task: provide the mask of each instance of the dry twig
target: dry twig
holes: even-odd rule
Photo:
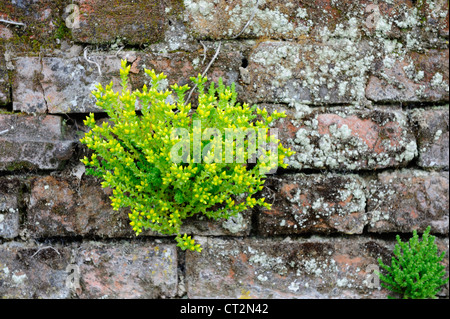
[[[95,64],[97,66],[98,70],[100,76],[102,76],[102,74],[100,66],[97,62],[93,61],[88,59],[87,56],[88,47],[87,46],[84,50],[84,59],[88,62],[92,64]]]

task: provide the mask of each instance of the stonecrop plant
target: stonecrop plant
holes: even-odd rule
[[[378,260],[379,264],[387,273],[386,275],[380,274],[381,285],[387,289],[399,295],[404,299],[434,299],[442,286],[448,282],[449,278],[444,278],[445,274],[445,266],[440,263],[444,259],[445,251],[438,255],[438,248],[435,242],[435,236],[429,236],[431,228],[429,225],[422,236],[422,241],[419,241],[416,229],[413,232],[413,236],[408,243],[402,242],[397,234],[397,243],[395,246],[390,266],[385,265],[381,259]],[[388,297],[394,298],[392,295]]]
[[[111,202],[114,210],[126,207],[130,208],[129,218],[132,229],[138,235],[144,230],[151,230],[161,234],[174,235],[178,247],[200,252],[202,248],[192,237],[181,233],[181,225],[186,218],[199,214],[214,219],[228,218],[257,205],[270,208],[263,198],[256,199],[255,194],[262,189],[266,176],[278,167],[287,167],[283,159],[295,153],[289,149],[284,148],[274,134],[269,135],[269,124],[285,115],[276,111],[269,115],[267,110],[245,104],[236,103],[237,96],[234,84],[226,87],[221,80],[206,87],[207,78],[199,75],[190,79],[196,84],[198,95],[198,105],[195,109],[185,102],[185,94],[191,88],[174,84],[164,91],[160,87],[161,81],[167,77],[163,73],[157,75],[154,70],[144,70],[150,78],[150,86],[143,85],[142,90],[129,91],[129,67],[124,59],[120,73],[122,91],[114,92],[112,83],[103,87],[100,83],[92,93],[96,99],[96,105],[107,112],[109,119],[98,126],[91,112],[84,122],[90,129],[80,141],[94,152],[82,160],[86,167],[86,174],[97,176],[102,180],[101,186],[112,188]],[[248,134],[248,140],[238,139],[243,134]],[[137,104],[141,114],[136,113]]]

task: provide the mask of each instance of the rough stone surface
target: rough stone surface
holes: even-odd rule
[[[307,168],[341,170],[352,170],[375,169],[405,165],[414,159],[417,155],[417,146],[413,132],[408,125],[406,113],[400,110],[382,108],[371,110],[356,110],[352,108],[329,108],[311,109],[304,105],[294,104],[292,108],[286,108],[280,105],[267,106],[268,111],[285,111],[287,116],[274,124],[274,128],[278,129],[278,137],[285,147],[289,147],[297,153],[284,161],[293,169],[303,169]]]
[[[0,297],[4,298],[25,299],[47,298],[52,299],[77,298],[87,299],[100,298],[121,298],[125,299],[144,298],[175,297],[178,281],[177,274],[177,259],[175,246],[166,244],[122,242],[110,243],[88,242],[67,244],[63,246],[59,244],[45,245],[39,246],[15,242],[10,242],[0,245]]]
[[[175,245],[164,244],[123,242],[111,243],[87,242],[79,246],[77,261],[80,271],[80,282],[82,289],[79,297],[83,299],[103,298],[124,299],[174,297],[177,291],[178,278],[177,273],[177,257]]]
[[[95,85],[99,83],[108,84],[112,81],[116,84],[115,89],[118,90],[119,82],[120,59],[113,56],[100,56],[89,58],[99,63],[102,74],[100,77],[98,69],[95,65],[86,63],[82,58],[78,57],[67,60],[63,60],[56,58],[44,58],[42,72],[42,85],[49,113],[70,113],[74,112],[83,113],[95,111],[99,110],[91,93],[95,89]]]
[[[108,84],[113,81],[115,90],[118,90],[120,81],[119,79],[120,61],[119,57],[100,55],[87,57],[99,64],[102,73],[101,76],[96,65],[89,63],[81,57],[66,58],[54,57],[45,57],[39,62],[39,58],[27,57],[18,58],[16,62],[16,77],[13,92],[13,104],[14,110],[29,113],[77,113],[98,112],[102,110],[95,105],[95,99],[91,94],[97,83]]]
[[[38,44],[45,44],[46,48],[56,44],[56,40],[60,35],[65,25],[61,18],[64,9],[72,0],[42,0],[38,1],[30,0],[16,0],[14,1],[4,1],[0,2],[0,18],[18,23],[25,24],[25,26],[21,25],[15,25],[4,23],[0,23],[0,39],[8,40],[7,42],[20,50],[31,50],[35,49],[34,45]]]
[[[365,213],[366,198],[365,193],[365,182],[357,176],[351,175],[340,175],[334,174],[326,175],[312,174],[314,175],[297,174],[295,175],[284,175],[269,177],[265,184],[262,194],[268,203],[273,203],[271,210],[263,209],[258,215],[258,233],[265,236],[311,233],[328,233],[339,232],[349,234],[360,234],[367,223],[367,217]]]
[[[167,18],[167,12],[172,10],[172,6],[176,6],[179,1],[170,1],[167,5],[165,1],[131,0],[120,1],[110,0],[77,0],[73,3],[78,5],[80,14],[79,27],[71,29],[73,37],[77,42],[94,43],[105,43],[114,42],[118,37],[123,43],[134,45],[157,42],[162,39],[168,23]]]
[[[183,85],[188,84],[191,89],[194,85],[190,78],[202,74],[217,51],[218,44],[204,42],[205,47],[199,46],[195,52],[182,52],[178,51],[172,52],[152,52],[143,54],[139,53],[132,54],[132,52],[119,54],[122,58],[126,58],[131,65],[130,80],[134,89],[140,89],[145,84],[149,85],[149,78],[144,73],[144,68],[149,69],[154,69],[157,74],[163,72],[168,78],[160,83],[160,88],[164,90],[169,89],[168,85],[172,85],[176,83]],[[207,73],[207,78],[210,80],[205,84],[207,88],[212,81],[217,82],[221,77],[225,85],[230,85],[234,82],[238,82],[239,78],[239,68],[244,57],[240,50],[245,49],[245,45],[241,45],[222,43],[220,49],[219,54],[214,62],[210,67]],[[194,93],[190,100],[195,106],[196,93]]]
[[[29,203],[27,223],[31,236],[39,238],[57,236],[88,236],[123,237],[131,234],[127,220],[128,218],[126,212],[120,212],[113,211],[109,197],[113,194],[102,188],[91,180],[81,183],[77,178],[65,179],[48,176],[44,177],[37,177],[31,180],[31,193]]]
[[[422,53],[412,52],[405,54],[386,56],[383,60],[376,63],[376,67],[367,84],[366,93],[367,98],[376,102],[399,102],[444,101],[449,99],[449,49],[443,50],[430,49]]]
[[[65,138],[62,118],[57,116],[30,116],[20,115],[0,114],[0,131],[4,132],[0,137],[0,171],[12,171],[22,169],[58,169],[73,155],[73,145],[74,141]]]
[[[27,227],[31,236],[36,238],[55,237],[62,236],[66,237],[75,236],[115,238],[130,238],[135,237],[128,217],[129,209],[114,211],[111,206],[111,202],[109,198],[112,194],[112,190],[102,188],[98,182],[91,178],[83,177],[81,181],[76,178],[58,178],[50,176],[33,178],[30,183],[31,192],[28,210]],[[191,218],[186,221],[181,229],[182,233],[209,235],[228,235],[241,236],[250,234],[251,212],[246,212],[229,220],[223,220],[215,221],[207,219]],[[139,236],[163,236],[155,232],[145,231]]]
[[[231,2],[223,0],[185,0],[186,18],[193,33],[199,38],[229,39],[238,36],[245,38],[269,37],[275,39],[300,39],[306,37],[314,37],[320,40],[326,36],[345,37],[350,34],[397,38],[406,38],[406,34],[413,34],[415,38],[435,37],[448,35],[448,3],[444,1],[427,1],[422,3],[411,1],[404,1],[396,0],[375,2],[366,0],[348,1],[312,0],[299,2],[294,0],[282,1],[265,1],[239,0]],[[245,30],[241,32],[252,16],[253,18]]]
[[[66,285],[68,274],[66,270],[70,262],[71,252],[70,246],[63,247],[59,246],[39,246],[16,242],[10,242],[0,245],[0,298],[11,299],[62,299],[71,297],[71,291]]]
[[[417,130],[417,139],[419,154],[418,165],[425,168],[448,169],[449,165],[449,111],[448,105],[445,107],[435,108],[428,110],[416,109],[411,112],[411,118]]]
[[[21,197],[22,184],[20,180],[16,178],[12,177],[0,177],[0,238],[4,238],[9,239],[17,237],[19,232],[19,208]]]
[[[309,239],[287,240],[280,241],[268,240],[246,239],[242,241],[213,238],[200,238],[204,249],[201,254],[186,253],[186,287],[188,298],[229,298],[312,299],[387,298],[390,292],[381,287],[377,288],[373,267],[378,267],[378,257],[385,263],[390,264],[392,251],[396,242],[365,238],[325,238],[313,237]],[[448,276],[448,239],[437,238],[438,250],[447,252],[443,262]],[[439,295],[448,297],[448,283],[441,291]]]
[[[8,40],[12,38],[13,37],[13,33],[12,32],[7,26],[1,25],[0,26],[0,40]]]
[[[279,241],[248,239],[242,241],[213,238],[200,238],[203,248],[202,254],[195,254],[190,252],[186,253],[186,286],[188,298],[237,298],[241,297],[279,299],[306,298],[310,299],[317,298],[386,298],[387,293],[384,289],[368,288],[371,272],[368,266],[377,264],[377,258],[388,259],[393,243],[367,239],[359,239],[317,238]]]
[[[377,233],[396,232],[394,233],[403,232],[410,233],[415,229],[419,231],[424,231],[428,225],[431,225],[433,233],[448,234],[449,228],[449,196],[448,192],[449,186],[449,172],[429,172],[414,170],[402,170],[404,171],[386,172],[378,174],[377,180],[371,182],[368,186],[369,193],[367,197],[367,209],[370,221],[368,231]]]
[[[161,82],[161,89],[169,89],[168,85],[176,83],[181,85],[188,84],[192,87],[191,77],[203,72],[206,62],[202,64],[202,53],[196,52],[178,52],[161,54],[151,53],[136,53],[132,51],[124,51],[116,55],[106,55],[99,53],[89,54],[88,59],[98,63],[102,74],[100,74],[96,65],[88,62],[81,56],[69,57],[43,57],[41,62],[37,57],[19,57],[15,63],[16,71],[13,90],[13,110],[29,113],[73,113],[104,112],[104,110],[95,105],[95,99],[91,93],[95,89],[95,85],[100,83],[104,86],[112,81],[114,85],[112,89],[116,92],[121,90],[119,74],[122,59],[126,59],[131,64],[130,77],[131,89],[141,89],[144,84],[149,85],[149,78],[144,72],[144,68],[153,69],[158,73],[163,72],[168,76],[166,82]],[[224,45],[221,50],[222,54],[208,71],[208,78],[217,82],[220,77],[229,85],[238,81],[239,73],[238,68],[242,61],[242,53],[234,51],[234,46]],[[207,54],[211,59],[215,51],[210,49]],[[135,107],[139,110],[139,104]]]
[[[258,44],[250,54],[247,69],[248,75],[246,80],[247,84],[244,88],[246,93],[245,98],[254,102],[290,103],[294,101],[306,104],[323,104],[356,103],[365,100],[364,92],[369,71],[374,58],[371,47],[365,42],[356,43],[349,39],[331,39],[324,43],[317,43],[309,41],[303,41],[296,43],[281,41],[265,41]]]

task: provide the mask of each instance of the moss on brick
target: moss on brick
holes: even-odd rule
[[[165,9],[164,2],[156,0],[140,1],[118,1],[114,0],[100,1],[96,0],[89,3],[79,3],[80,7],[80,28],[72,29],[72,35],[75,40],[80,42],[100,44],[107,44],[112,43],[119,39],[125,44],[134,45],[138,45],[146,43],[156,43],[162,40],[167,26],[167,16]],[[172,1],[178,7],[180,1]]]

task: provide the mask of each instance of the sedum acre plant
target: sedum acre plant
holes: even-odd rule
[[[418,299],[435,298],[441,286],[448,282],[449,278],[444,279],[445,272],[445,268],[440,262],[444,259],[445,251],[438,255],[438,249],[435,243],[435,237],[429,235],[431,228],[432,227],[428,226],[422,237],[422,241],[418,240],[417,230],[413,230],[413,236],[408,243],[402,242],[397,234],[397,243],[394,249],[394,255],[390,266],[385,265],[379,258],[379,264],[388,273],[385,275],[380,274],[380,279],[383,281],[382,286],[395,293],[399,294],[405,299]]]
[[[196,84],[198,92],[198,106],[194,111],[184,98],[189,86],[170,85],[171,90],[160,90],[160,82],[167,77],[163,73],[157,74],[152,70],[144,70],[151,80],[150,86],[131,92],[128,87],[128,75],[131,68],[122,60],[121,79],[122,92],[113,92],[112,83],[104,87],[100,83],[92,93],[97,100],[96,104],[107,112],[110,121],[97,125],[92,112],[84,122],[90,129],[81,140],[92,152],[91,158],[86,157],[81,161],[87,166],[86,173],[103,179],[101,186],[112,188],[111,202],[114,211],[124,207],[130,207],[130,224],[136,235],[147,229],[163,234],[174,235],[179,247],[200,252],[202,248],[187,234],[181,234],[182,222],[188,217],[201,214],[213,219],[228,218],[256,205],[270,208],[269,204],[264,202],[264,198],[257,199],[253,196],[262,189],[266,176],[279,166],[285,167],[284,158],[295,153],[281,145],[275,135],[269,136],[269,143],[266,138],[270,123],[286,115],[275,111],[271,114],[254,106],[236,103],[236,94],[234,84],[230,87],[223,84],[221,80],[205,88],[207,78],[200,76],[190,79]],[[142,115],[135,112],[136,105],[140,105]],[[242,136],[249,136],[245,141]]]

